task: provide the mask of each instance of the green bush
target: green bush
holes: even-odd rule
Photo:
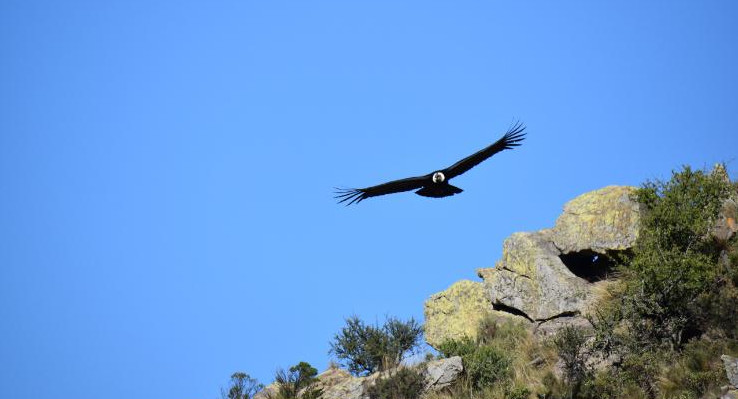
[[[668,397],[699,398],[709,395],[715,397],[719,396],[719,388],[729,383],[720,356],[724,354],[737,353],[738,345],[735,341],[727,340],[715,340],[703,338],[692,340],[685,345],[682,352],[671,362],[671,366],[660,380],[660,390],[663,395]]]
[[[465,369],[473,384],[477,388],[481,388],[490,386],[509,377],[510,371],[510,359],[505,353],[495,348],[488,346],[481,346],[468,358],[469,362],[465,364]]]
[[[621,277],[612,290],[612,301],[599,307],[595,315],[589,318],[594,328],[591,350],[602,358],[612,357],[613,365],[584,379],[575,398],[655,398],[659,397],[698,398],[715,393],[720,370],[719,357],[714,345],[732,345],[738,336],[738,288],[738,237],[726,243],[713,238],[710,233],[726,198],[736,194],[736,188],[719,173],[707,173],[686,167],[673,173],[670,180],[647,182],[636,192],[635,197],[643,206],[645,211],[638,239],[631,252],[621,257],[618,272]],[[549,386],[556,387],[556,381],[549,380]],[[568,356],[561,356],[566,365]]]
[[[276,396],[272,399],[297,399],[299,394],[299,399],[319,399],[322,395],[322,389],[316,387],[317,379],[316,380],[317,370],[307,362],[301,362],[296,365],[291,367],[288,373],[281,369],[276,372],[275,381],[278,387]]]
[[[531,393],[531,392],[528,388],[522,387],[516,387],[511,389],[506,392],[506,399],[528,399]]]
[[[653,350],[647,351],[627,353],[623,359],[619,375],[623,380],[628,382],[627,386],[636,387],[646,398],[655,399],[658,392],[658,383],[661,371],[665,368],[665,360],[668,352]]]
[[[716,285],[717,291],[715,295],[711,295],[708,299],[712,302],[707,304],[701,303],[705,312],[704,323],[710,326],[730,339],[734,340],[738,339],[738,306],[735,305],[738,303],[738,235],[731,240],[724,256],[721,256],[721,261],[725,266],[725,272]]]
[[[256,379],[251,378],[248,374],[241,372],[232,373],[229,390],[221,389],[221,399],[251,399],[257,393],[263,389],[263,385],[259,383]]]
[[[720,250],[709,234],[724,201],[731,192],[733,186],[718,174],[710,174],[685,167],[682,171],[673,173],[671,180],[665,182],[657,181],[645,183],[636,193],[637,200],[644,205],[646,211],[631,261],[623,269],[627,289],[622,299],[622,315],[628,322],[637,347],[648,350],[652,347],[667,344],[672,350],[680,347],[690,338],[704,332],[705,322],[718,288],[724,285],[724,272],[719,264]]]
[[[582,387],[578,395],[579,399],[648,399],[646,393],[640,388],[638,384],[615,368],[608,368],[597,373],[593,379],[587,381]]]
[[[567,326],[559,331],[553,340],[554,345],[557,349],[558,354],[563,363],[564,375],[571,388],[571,396],[575,398],[580,389],[581,385],[589,375],[589,371],[586,363],[590,355],[589,349],[587,347],[587,336],[582,328],[571,326]]]
[[[470,338],[464,338],[460,340],[447,340],[439,346],[439,350],[445,357],[456,356],[461,356],[464,367],[464,371],[467,382],[473,389],[482,389],[507,380],[511,372],[511,358],[503,351],[490,345],[479,345]]]
[[[461,356],[462,359],[471,355],[478,349],[478,344],[472,339],[468,337],[464,337],[458,340],[450,339],[446,340],[440,344],[438,350],[443,357],[446,358],[454,356]]]
[[[355,315],[346,320],[346,326],[332,339],[330,352],[344,364],[353,375],[361,375],[390,369],[399,365],[407,354],[412,353],[420,346],[422,335],[422,326],[412,318],[407,321],[402,321],[395,318],[387,318],[383,326],[377,326],[367,325]]]
[[[423,374],[416,369],[403,367],[397,370],[387,377],[377,380],[375,385],[369,387],[368,392],[370,399],[419,399],[423,391],[425,382]]]

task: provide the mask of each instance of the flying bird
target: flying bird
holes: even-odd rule
[[[459,161],[447,168],[435,171],[426,175],[396,180],[370,187],[357,189],[336,189],[335,196],[339,204],[344,202],[348,205],[360,202],[368,198],[383,195],[414,190],[416,194],[427,197],[440,198],[461,193],[464,190],[449,184],[449,180],[464,173],[495,154],[501,151],[519,146],[525,135],[525,126],[517,121],[499,140],[485,148]]]

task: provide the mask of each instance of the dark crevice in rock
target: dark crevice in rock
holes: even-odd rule
[[[534,322],[535,321],[531,318],[524,312],[518,309],[499,303],[493,303],[492,306],[493,310],[509,313],[514,315],[523,317],[530,321],[530,322]]]
[[[614,271],[615,265],[612,254],[602,254],[587,250],[558,255],[567,268],[575,275],[591,283],[607,279]]]
[[[518,277],[523,277],[529,279],[531,279],[532,278],[524,274],[520,274],[506,267],[501,267],[501,270],[505,270],[516,275]]]
[[[558,246],[555,241],[552,240],[551,243],[556,250],[559,254],[563,253],[563,249]]]
[[[544,323],[558,318],[579,316],[581,312],[577,311],[568,311],[543,319],[537,319],[535,320],[539,325]]]

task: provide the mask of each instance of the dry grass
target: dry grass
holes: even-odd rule
[[[596,312],[608,304],[615,303],[617,298],[621,297],[622,293],[625,288],[620,279],[612,279],[602,280],[595,283],[590,287],[590,296],[586,308],[583,312],[583,316],[596,316]]]
[[[505,399],[510,397],[512,391],[518,388],[526,388],[531,391],[529,397],[534,398],[535,394],[544,391],[543,379],[546,375],[551,373],[557,358],[554,348],[549,345],[539,342],[533,334],[530,324],[509,318],[487,315],[480,324],[478,342],[479,344],[493,347],[507,354],[510,358],[510,378],[506,382],[481,390],[472,390],[468,383],[462,381],[446,392],[428,394],[425,399]],[[521,396],[512,396],[518,398]]]

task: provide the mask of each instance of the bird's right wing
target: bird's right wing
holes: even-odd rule
[[[506,132],[504,136],[494,143],[483,149],[459,161],[453,165],[441,171],[445,174],[446,179],[450,179],[464,173],[488,158],[501,151],[519,146],[525,135],[524,131],[525,127],[522,123],[517,122]]]
[[[424,176],[420,176],[407,178],[393,181],[370,187],[358,189],[337,189],[335,198],[339,200],[338,203],[347,202],[347,206],[354,203],[358,203],[367,198],[417,189],[422,187],[428,183],[431,178],[431,174]]]

